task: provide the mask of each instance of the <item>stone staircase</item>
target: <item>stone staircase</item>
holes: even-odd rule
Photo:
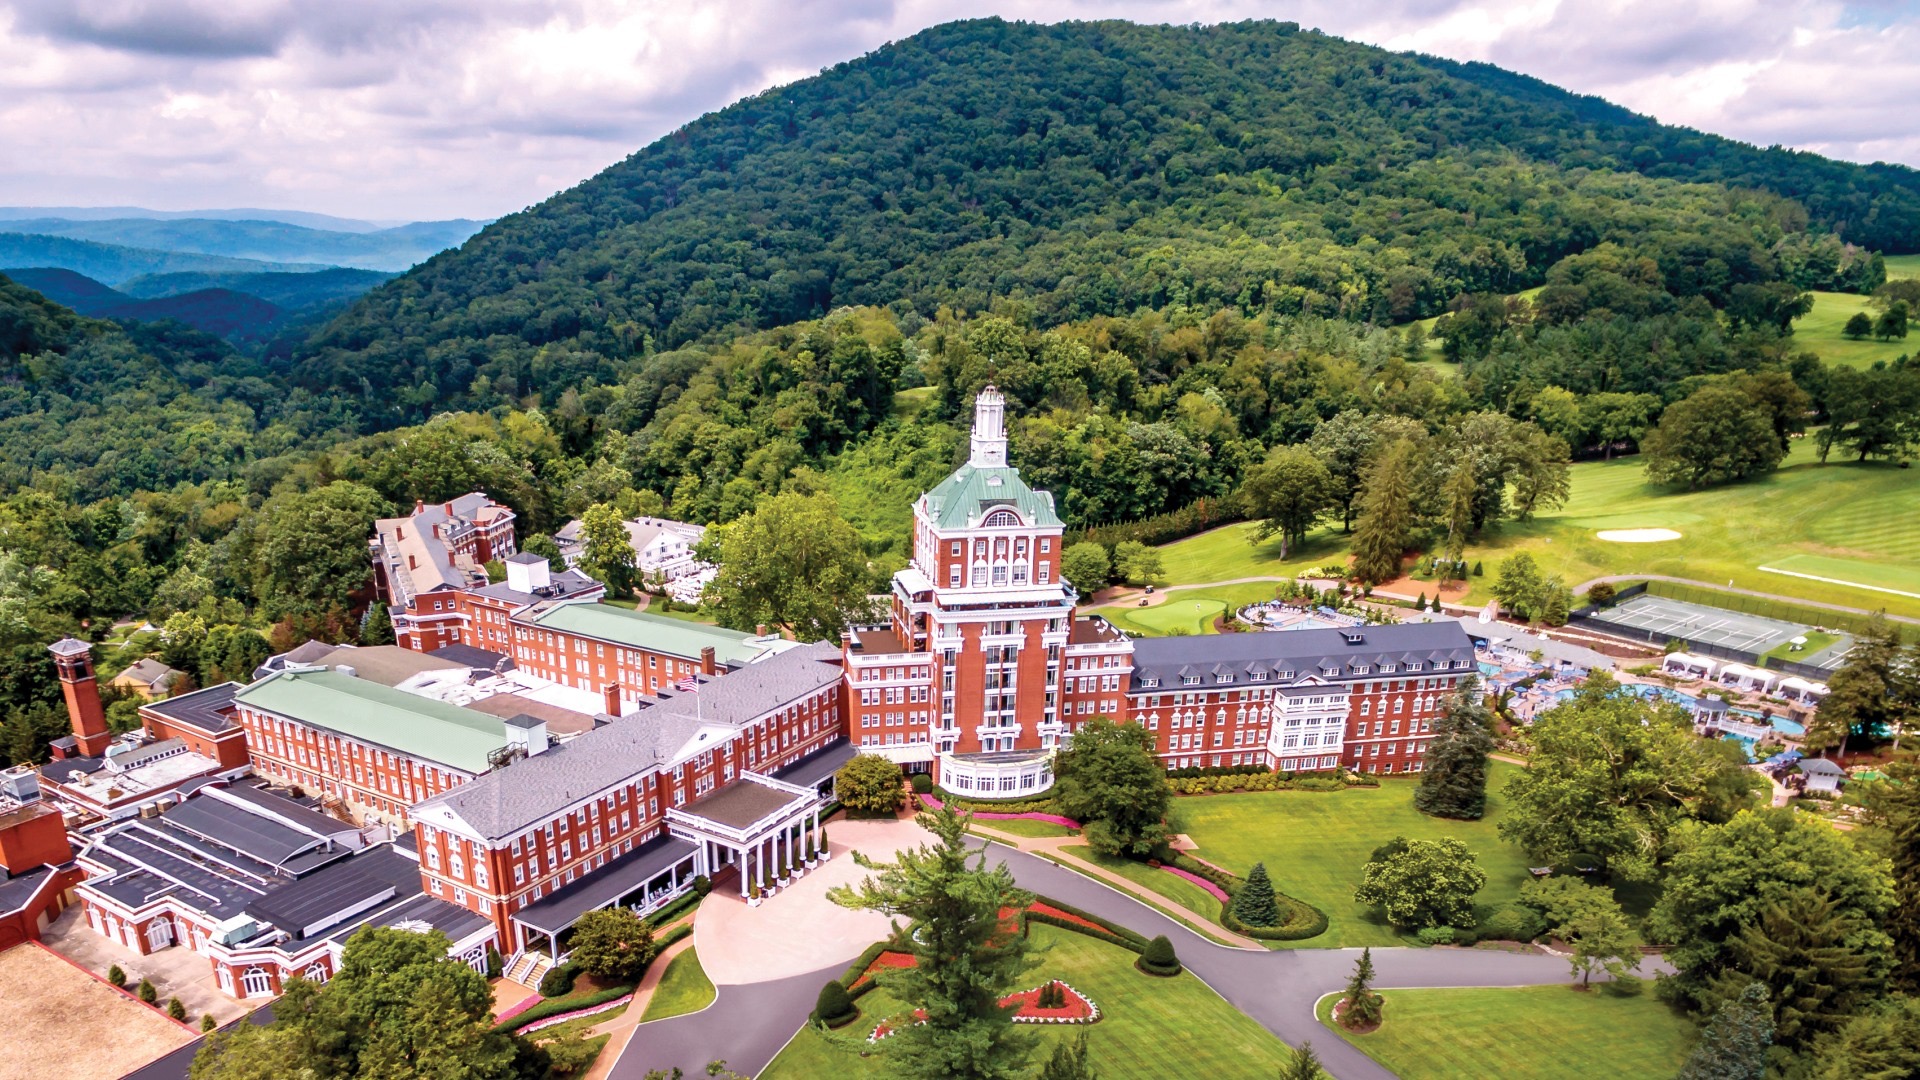
[[[535,990],[544,976],[553,966],[551,959],[543,952],[535,950],[528,950],[517,954],[503,971],[503,977]]]

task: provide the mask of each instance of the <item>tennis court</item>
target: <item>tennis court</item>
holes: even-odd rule
[[[1762,653],[1805,633],[1809,629],[1798,624],[1646,594],[1630,598],[1614,607],[1593,612],[1592,619],[1637,631],[1635,636],[1649,640],[1658,637],[1708,644],[1746,652]]]

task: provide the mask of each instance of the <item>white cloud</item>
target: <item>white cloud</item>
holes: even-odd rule
[[[702,113],[950,19],[993,13],[1024,19],[1115,18],[1180,24],[1273,16],[1273,5],[1248,0],[994,0],[984,5],[947,0],[717,0],[75,0],[0,0],[0,122],[10,152],[0,158],[0,204],[270,205],[368,217],[494,216],[542,200]],[[1653,115],[1764,144],[1779,142],[1863,161],[1882,158],[1920,164],[1920,122],[1908,104],[1920,90],[1919,33],[1906,6],[1882,1],[1843,5],[1832,0],[1410,0],[1305,0],[1284,13],[1304,25],[1383,45],[1498,63]]]

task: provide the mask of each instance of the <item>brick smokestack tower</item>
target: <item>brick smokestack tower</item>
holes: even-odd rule
[[[48,647],[53,653],[73,732],[81,756],[102,757],[111,741],[111,733],[105,718],[90,655],[91,644],[71,637],[65,637]]]

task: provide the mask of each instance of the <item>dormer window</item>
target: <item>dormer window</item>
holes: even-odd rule
[[[1354,673],[1358,675],[1367,675],[1370,671],[1370,666],[1364,664],[1354,665]]]
[[[1142,678],[1142,686],[1149,688],[1153,688],[1159,685],[1158,679],[1155,677]]]
[[[1393,663],[1383,663],[1381,666],[1382,673],[1392,673],[1396,671],[1397,665]]]
[[[1418,662],[1410,662],[1408,665],[1408,672],[1417,672],[1422,670],[1422,664]]]
[[[1200,677],[1193,675],[1183,676],[1182,681],[1183,685],[1198,685],[1200,682]]]
[[[1255,671],[1250,673],[1251,680],[1257,682],[1264,682],[1266,679],[1266,673],[1263,671]]]
[[[1295,674],[1293,670],[1289,669],[1284,669],[1278,672],[1277,677],[1281,680],[1291,680]]]
[[[1229,673],[1221,673],[1216,676],[1216,682],[1220,684],[1227,684],[1233,682],[1233,676]]]

